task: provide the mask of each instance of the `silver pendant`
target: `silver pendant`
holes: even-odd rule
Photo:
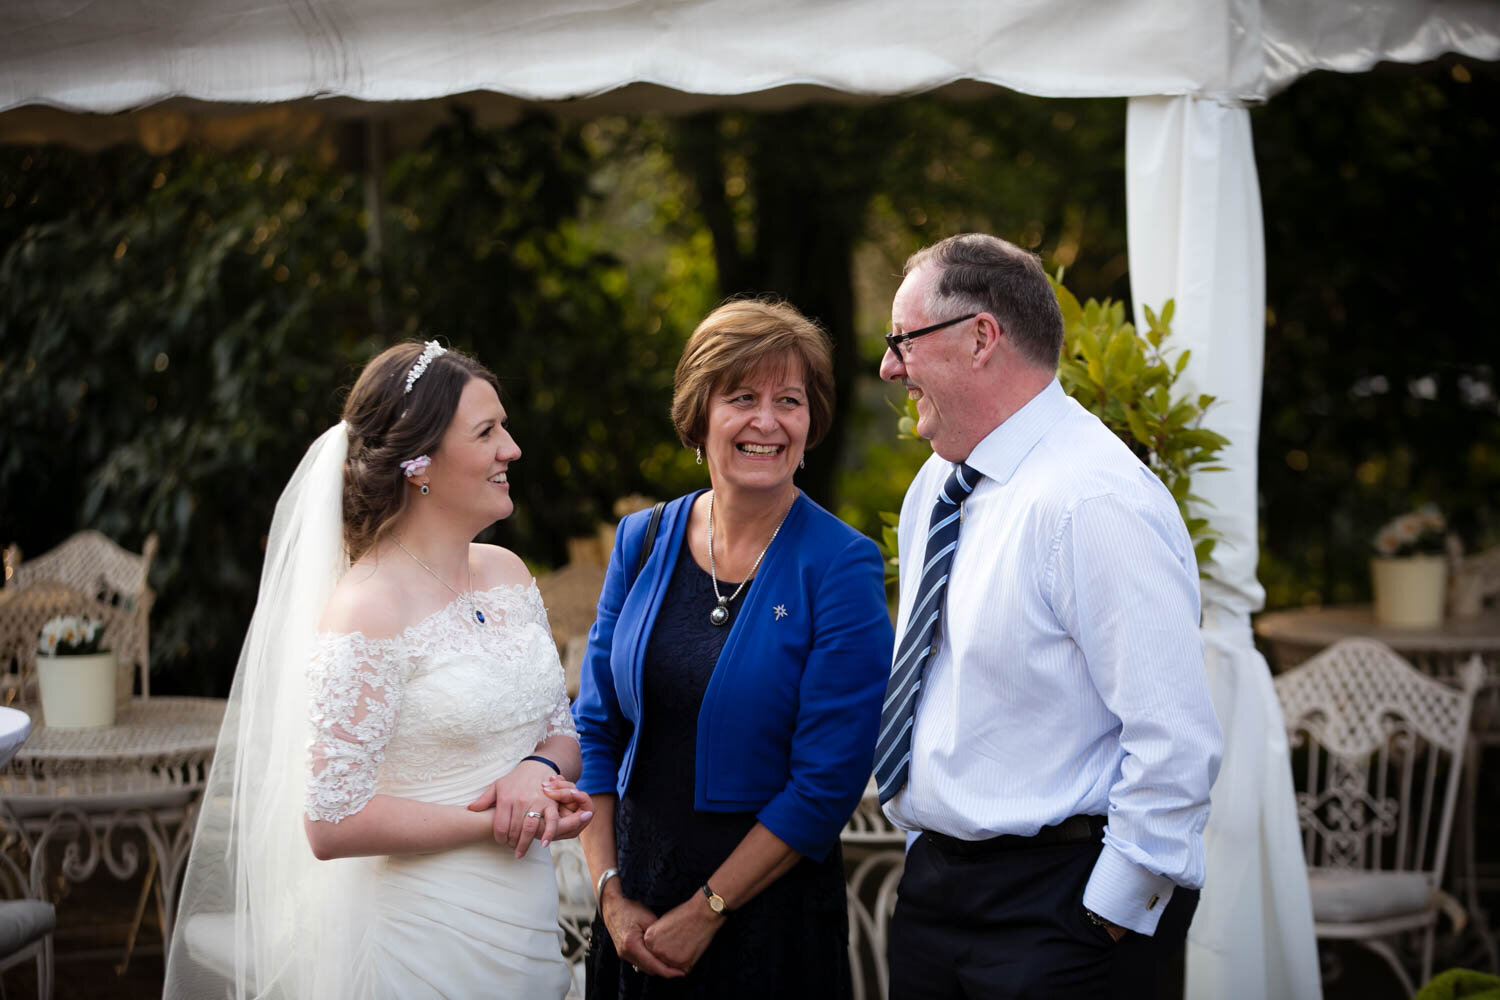
[[[709,617],[710,623],[717,627],[721,627],[729,621],[730,615],[729,609],[722,603],[716,605],[712,610]]]

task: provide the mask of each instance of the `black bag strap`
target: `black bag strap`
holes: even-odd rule
[[[636,578],[642,572],[653,549],[660,522],[666,503],[665,501],[660,501],[654,505],[645,530],[642,547],[635,573]]]

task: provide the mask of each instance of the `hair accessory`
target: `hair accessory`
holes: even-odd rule
[[[401,462],[399,466],[407,478],[414,478],[425,472],[431,463],[430,457],[424,454],[412,459]]]
[[[426,342],[423,352],[411,368],[406,376],[404,392],[409,394],[417,380],[424,374],[432,360],[446,353],[446,349],[441,346],[436,340]]]
[[[696,464],[701,465],[703,464],[703,453],[702,448],[700,445],[696,450]]]

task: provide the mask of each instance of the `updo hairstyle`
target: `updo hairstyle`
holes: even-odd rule
[[[406,488],[401,462],[435,453],[455,413],[464,388],[472,378],[483,379],[500,392],[497,377],[476,360],[452,348],[431,360],[408,394],[405,390],[408,373],[426,348],[423,342],[406,342],[387,349],[367,363],[346,400],[343,413],[349,439],[342,499],[344,540],[351,563],[368,551],[406,510],[411,491]]]
[[[804,376],[809,412],[808,448],[820,442],[831,426],[835,395],[832,368],[832,350],[828,337],[819,326],[787,302],[764,298],[727,300],[704,318],[690,337],[675,372],[671,418],[683,444],[690,449],[704,445],[712,394],[741,384],[748,376],[773,366],[800,366]]]

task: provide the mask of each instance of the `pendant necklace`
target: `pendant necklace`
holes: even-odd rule
[[[714,521],[713,514],[714,494],[711,490],[709,497],[709,521],[707,530],[710,568],[710,576],[717,603],[710,613],[709,620],[715,627],[722,627],[730,621],[731,613],[728,605],[737,598],[748,582],[754,575],[766,553],[776,537],[795,503],[796,495],[794,491],[793,504],[789,506],[765,546],[755,560],[749,572],[730,596],[724,597],[719,590],[714,557],[713,543]]]
[[[393,537],[397,545],[420,566],[441,583],[451,592],[462,599],[468,604],[474,618],[480,625],[486,624],[486,619],[483,613],[474,602],[472,595],[472,566],[468,564],[468,588],[470,593],[466,594],[460,593],[430,567],[407,548],[400,539]]]

